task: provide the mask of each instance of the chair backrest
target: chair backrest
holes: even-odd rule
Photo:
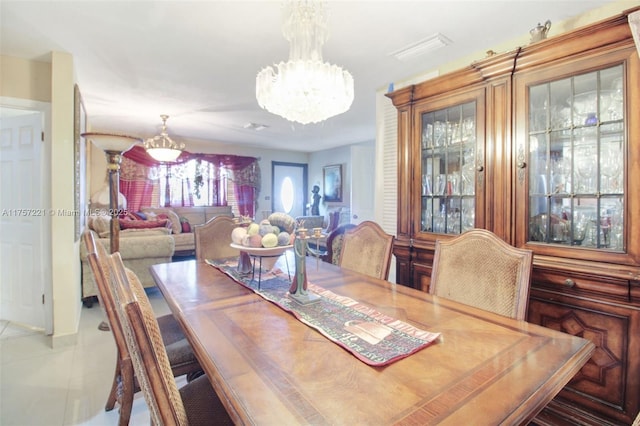
[[[336,227],[335,229],[328,234],[326,242],[326,254],[322,258],[322,260],[328,263],[331,263],[335,265],[339,265],[340,261],[340,254],[342,250],[342,245],[344,237],[345,232],[350,229],[355,228],[354,224],[347,223]]]
[[[142,285],[134,274],[127,271],[118,252],[110,256],[110,265],[113,284],[116,290],[116,306],[132,361],[135,373],[150,411],[152,422],[156,425],[188,425],[186,413],[170,364],[155,315]]]
[[[328,215],[328,224],[325,230],[325,233],[329,234],[338,227],[340,219],[340,211],[336,210],[337,211],[329,212]]]
[[[449,240],[437,240],[436,244],[429,293],[519,320],[524,320],[526,315],[533,255],[531,250],[512,247],[490,231],[482,229],[473,229]]]
[[[109,256],[106,250],[102,244],[96,242],[94,236],[90,231],[83,232],[83,238],[87,251],[87,258],[93,274],[97,289],[97,295],[100,305],[106,316],[117,347],[120,358],[124,359],[129,357],[128,349],[126,343],[121,323],[116,311],[114,290],[112,286],[111,271],[109,264]]]
[[[218,259],[230,257],[239,256],[239,251],[231,247],[232,239],[232,231],[238,226],[233,219],[227,216],[218,216],[203,224],[195,227],[195,246],[196,258],[199,262],[208,259]]]
[[[386,280],[389,272],[394,237],[386,233],[382,229],[377,223],[370,221],[364,221],[357,225],[356,227],[345,232],[339,265],[344,268],[356,271],[367,275]]]

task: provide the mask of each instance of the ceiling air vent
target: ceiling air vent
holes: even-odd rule
[[[250,122],[243,125],[244,128],[250,130],[259,131],[268,128],[269,126],[262,124]]]
[[[452,43],[449,39],[440,33],[436,33],[426,38],[389,54],[390,55],[401,61],[407,61],[436,50]]]

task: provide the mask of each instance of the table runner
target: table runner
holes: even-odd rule
[[[294,315],[298,320],[315,329],[332,341],[349,351],[358,359],[369,365],[376,366],[386,365],[408,356],[426,347],[438,339],[441,333],[434,333],[419,329],[409,324],[382,313],[366,305],[347,297],[341,296],[310,282],[308,284],[308,290],[321,296],[321,301],[303,306],[287,296],[290,283],[287,275],[276,269],[267,277],[263,276],[258,290],[258,282],[249,275],[240,275],[237,270],[237,258],[233,259],[209,260],[205,261],[229,276],[235,281],[250,289],[262,297]]]

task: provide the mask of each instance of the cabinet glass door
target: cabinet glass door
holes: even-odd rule
[[[459,234],[475,226],[476,162],[476,102],[473,101],[442,109],[421,114],[421,231],[428,232],[450,234]]]
[[[625,151],[624,82],[622,64],[591,72],[528,87],[529,187],[528,191],[529,213],[528,241],[567,246],[594,248],[611,251],[625,251],[624,234]]]

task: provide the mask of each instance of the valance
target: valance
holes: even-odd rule
[[[237,171],[242,170],[257,162],[258,158],[253,157],[223,154],[215,154],[191,153],[187,151],[183,151],[176,161],[176,163],[183,163],[193,159],[200,159],[211,163],[218,167],[225,167],[233,171]],[[152,158],[142,146],[136,145],[128,151],[124,153],[125,157],[149,167],[162,165],[162,163]]]

